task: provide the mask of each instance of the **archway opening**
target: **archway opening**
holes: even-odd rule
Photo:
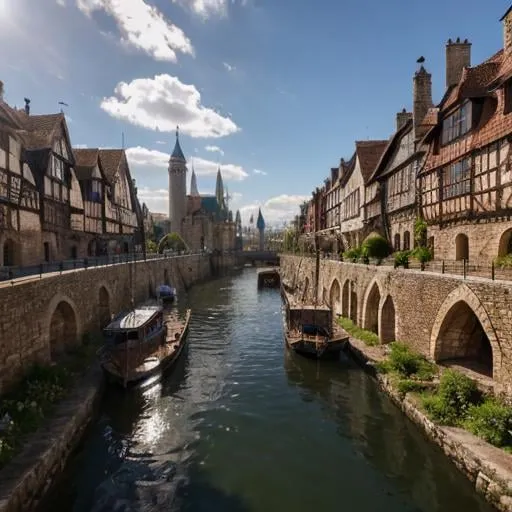
[[[388,343],[392,342],[396,340],[396,315],[394,303],[392,297],[388,294],[382,308],[381,319],[381,334],[380,338],[382,343]]]
[[[4,242],[3,249],[3,266],[15,266],[15,245],[14,240],[8,239]]]
[[[364,328],[375,333],[375,334],[379,334],[378,324],[378,320],[379,306],[381,297],[378,285],[374,283],[369,293],[366,305],[365,316]]]
[[[50,350],[51,358],[54,359],[65,352],[67,349],[75,344],[77,340],[77,321],[75,313],[69,303],[61,300],[55,309],[51,317],[49,338],[50,342]]]
[[[434,357],[436,361],[454,364],[460,366],[489,377],[493,377],[493,356],[491,344],[478,318],[472,309],[465,301],[461,300],[452,306],[444,318],[436,341]]]
[[[398,233],[394,235],[394,250],[396,251],[400,251],[400,234]]]
[[[357,324],[358,312],[358,304],[357,299],[356,286],[354,281],[351,281],[350,306],[350,318],[354,324]]]
[[[464,234],[460,233],[456,236],[455,243],[455,247],[456,251],[455,259],[458,260],[469,259],[469,242],[468,237]]]
[[[499,257],[502,257],[512,253],[512,228],[505,231],[501,236],[499,241],[498,254]]]
[[[331,308],[334,315],[338,313],[340,304],[341,289],[339,283],[336,278],[332,283],[329,295],[329,303]]]
[[[129,253],[129,246],[128,242],[123,242],[123,246],[122,244],[123,249],[123,253]]]
[[[342,309],[341,313],[343,317],[348,318],[349,318],[349,310],[350,288],[350,281],[346,280],[343,286],[342,295]]]
[[[403,237],[403,250],[406,251],[410,250],[410,233],[409,231],[405,231]]]
[[[111,315],[110,310],[110,299],[109,294],[107,290],[104,286],[101,286],[99,290],[99,320],[100,330],[104,327],[109,323]]]

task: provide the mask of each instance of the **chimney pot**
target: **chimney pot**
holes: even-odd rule
[[[397,113],[396,116],[396,131],[400,130],[409,120],[413,118],[413,114],[409,112],[407,112],[405,108],[402,111]]]
[[[447,88],[458,84],[462,75],[463,69],[471,65],[471,44],[467,39],[462,43],[459,38],[458,37],[456,43],[451,43],[451,39],[446,46],[446,86]]]
[[[420,126],[430,107],[432,107],[432,79],[431,75],[425,69],[423,73],[416,73],[413,80],[413,119],[415,140],[419,138],[422,135]]]

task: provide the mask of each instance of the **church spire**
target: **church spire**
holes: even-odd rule
[[[194,197],[198,197],[200,195],[198,191],[197,182],[195,171],[193,165],[192,166],[192,171],[190,187],[190,195]]]
[[[224,189],[222,177],[220,167],[218,169],[216,183],[216,199],[220,210],[224,210]]]
[[[181,148],[179,141],[179,126],[177,126],[176,129],[176,140],[175,145],[173,151],[171,155],[171,159],[186,161],[185,157]]]

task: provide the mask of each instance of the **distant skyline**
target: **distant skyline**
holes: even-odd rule
[[[0,54],[6,101],[21,108],[24,96],[31,99],[32,113],[58,112],[63,102],[74,147],[121,147],[123,136],[133,177],[137,180],[140,198],[154,212],[168,212],[167,161],[174,145],[176,125],[180,125],[180,140],[190,171],[194,165],[200,193],[214,193],[216,169],[220,164],[233,211],[240,208],[244,225],[261,206],[267,225],[289,221],[298,211],[298,207],[328,175],[331,168],[352,155],[355,140],[388,139],[394,131],[396,111],[412,109],[412,80],[420,55],[425,57],[424,67],[432,74],[434,102],[440,101],[445,89],[445,44],[448,39],[469,39],[472,43],[472,64],[477,64],[502,48],[502,27],[499,19],[510,6],[510,1],[500,0],[485,4],[480,0],[434,0],[427,5],[416,2],[360,0],[324,0],[320,2],[288,0],[7,0],[0,0]]]

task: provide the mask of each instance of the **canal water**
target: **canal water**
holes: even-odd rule
[[[264,512],[302,511],[335,512],[434,512],[438,511],[465,512],[494,510],[473,492],[470,484],[435,446],[427,442],[417,428],[409,422],[358,366],[342,356],[340,362],[320,363],[290,354],[284,347],[280,298],[278,290],[257,291],[255,269],[246,269],[240,273],[195,287],[178,307],[193,306],[193,313],[188,348],[167,380],[131,394],[113,388],[107,392],[97,420],[87,434],[85,440],[40,511],[105,512],[109,511]]]

